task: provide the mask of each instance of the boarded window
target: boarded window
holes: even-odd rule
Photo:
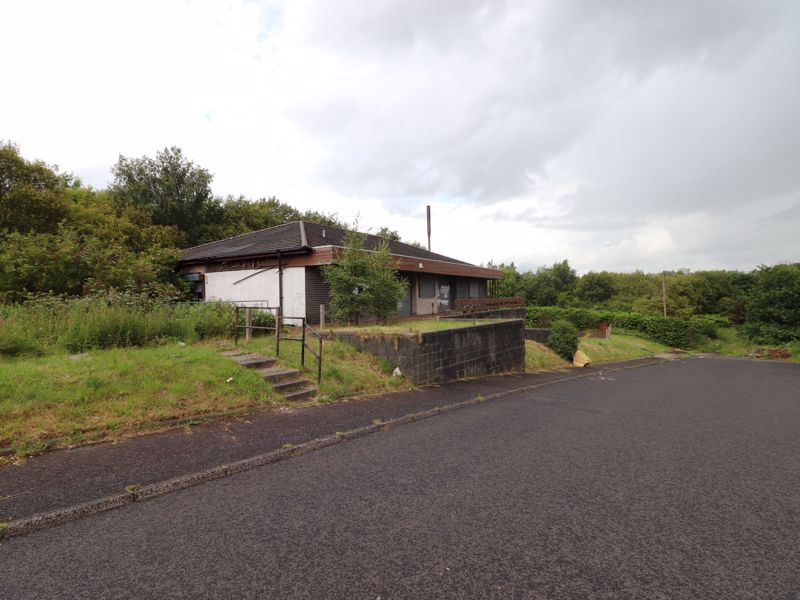
[[[428,276],[427,275],[419,277],[419,298],[435,298],[435,278],[432,276]]]
[[[470,298],[475,298],[482,297],[481,290],[481,280],[475,279],[470,279],[469,284],[469,294]]]

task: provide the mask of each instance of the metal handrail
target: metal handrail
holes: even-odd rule
[[[260,330],[275,331],[276,343],[276,358],[280,357],[280,340],[301,342],[301,368],[305,368],[305,354],[307,349],[317,360],[317,384],[321,384],[323,353],[323,336],[308,325],[306,317],[288,317],[282,315],[280,307],[237,305],[235,306],[234,325],[234,335],[235,343],[238,344],[239,334],[240,329],[245,330],[247,342],[253,330]],[[275,311],[275,326],[258,326],[252,325],[252,313],[253,309]],[[283,324],[287,321],[300,322],[301,330],[301,338],[282,335]],[[316,353],[307,340],[307,332],[318,340],[318,345]],[[245,325],[240,325],[240,309],[244,309],[246,313],[246,320]]]
[[[250,342],[252,331],[256,330],[275,331],[276,339],[276,355],[279,355],[282,322],[280,307],[260,306],[249,306],[240,304],[236,304],[234,308],[234,342],[238,345],[239,335],[239,329],[245,330],[245,340]],[[275,322],[275,326],[262,326],[252,325],[252,314],[253,309],[274,311]],[[240,325],[240,309],[245,309],[245,325]]]
[[[301,343],[301,368],[305,368],[305,363],[306,349],[317,360],[317,385],[321,383],[323,355],[323,336],[308,325],[306,317],[283,317],[288,320],[300,321],[301,337],[289,337],[283,336],[282,340],[295,341]],[[316,352],[308,340],[309,334],[317,338],[318,342]]]

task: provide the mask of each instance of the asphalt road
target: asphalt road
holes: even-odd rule
[[[751,598],[800,599],[800,365],[697,358],[561,383],[411,424],[115,511],[0,543],[0,598],[466,598]]]

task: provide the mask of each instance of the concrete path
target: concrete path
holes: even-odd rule
[[[691,359],[557,383],[327,448],[310,454],[36,533],[0,542],[0,577],[5,598],[31,598],[487,598],[678,599],[799,598],[800,571],[800,365],[707,359]]]

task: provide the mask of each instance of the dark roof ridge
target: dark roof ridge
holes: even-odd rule
[[[264,228],[227,237],[186,248],[181,249],[182,253],[187,251],[217,243],[227,241],[261,232],[296,223],[303,223],[299,220],[295,220]],[[303,236],[304,236],[304,230],[300,229]]]

